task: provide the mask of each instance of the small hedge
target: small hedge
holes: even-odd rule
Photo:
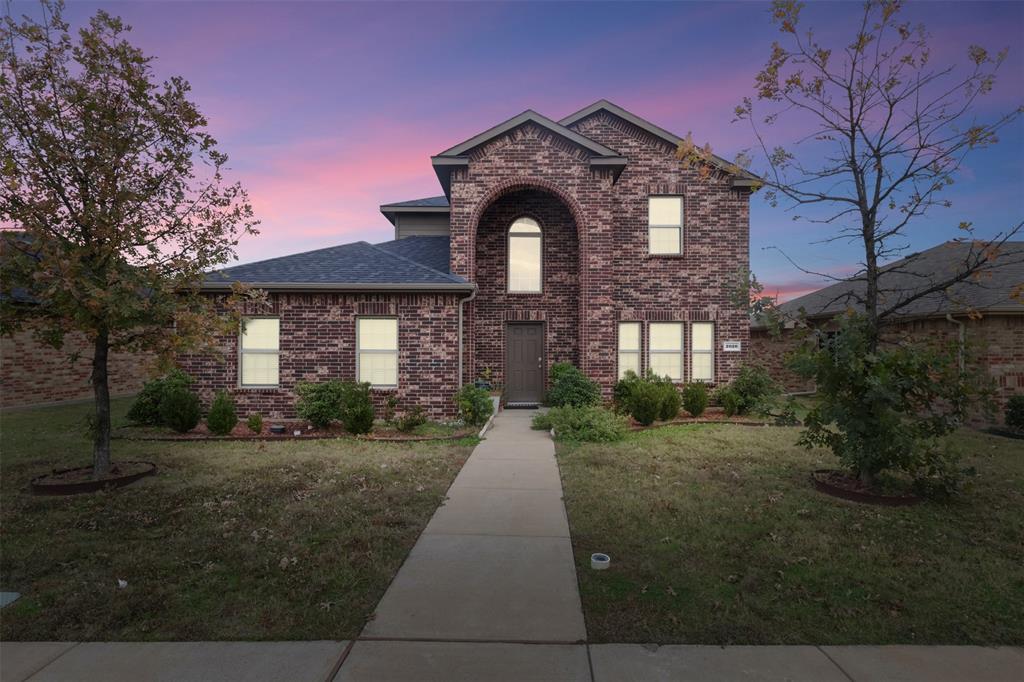
[[[460,416],[464,423],[474,426],[483,426],[489,419],[493,411],[493,405],[487,390],[467,384],[460,389],[454,396],[454,401]]]
[[[296,388],[299,398],[296,405],[296,411],[299,417],[307,420],[314,426],[321,429],[327,428],[333,421],[340,421],[347,432],[357,435],[367,433],[372,430],[375,415],[370,390],[370,384],[335,380],[319,383],[300,382]]]
[[[165,395],[173,389],[181,388],[188,390],[194,381],[191,377],[179,369],[172,369],[166,375],[151,380],[145,383],[128,412],[126,416],[128,420],[138,424],[154,426],[164,424],[161,415],[160,405]]]
[[[614,442],[622,440],[628,432],[628,422],[626,418],[607,409],[594,406],[576,407],[566,406],[551,409],[545,416],[555,431],[556,440],[575,442]]]
[[[259,434],[262,433],[263,427],[263,417],[259,414],[252,414],[247,419],[247,426],[250,431],[255,434]]]
[[[1006,426],[1012,429],[1024,432],[1024,395],[1012,395],[1008,400],[1005,410],[1004,418]]]
[[[678,416],[682,402],[682,397],[673,382],[666,377],[659,377],[651,373],[641,378],[630,370],[613,388],[613,398],[617,412],[629,414],[640,424],[646,426],[659,419],[665,421],[674,419]]]
[[[207,426],[213,434],[222,436],[230,434],[238,422],[234,401],[230,394],[223,390],[218,391],[211,405],[207,419]]]
[[[751,413],[763,414],[770,411],[772,403],[780,392],[778,386],[765,369],[759,366],[744,365],[740,369],[736,378],[728,384],[719,388],[715,394],[715,399],[723,408],[727,416],[744,415]]]
[[[163,424],[180,433],[185,433],[195,428],[200,420],[200,402],[198,396],[182,386],[176,386],[166,391],[160,402],[160,417]]]
[[[355,435],[366,434],[372,430],[375,418],[375,413],[372,400],[369,383],[342,382],[342,393],[340,411],[340,420],[346,431]]]
[[[402,415],[396,418],[394,422],[396,428],[399,432],[406,433],[410,433],[427,422],[426,416],[422,407],[417,405],[411,409],[407,411]]]
[[[707,387],[704,382],[691,382],[684,387],[682,393],[682,405],[686,412],[695,418],[699,417],[703,414],[707,407],[710,399]]]
[[[569,363],[553,363],[550,372],[551,387],[546,398],[546,403],[552,407],[559,407],[568,406],[579,407],[599,404],[601,399],[600,387],[580,370]]]

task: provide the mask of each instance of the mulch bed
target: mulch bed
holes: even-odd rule
[[[813,471],[811,479],[816,489],[830,495],[851,501],[887,506],[905,506],[917,504],[922,501],[920,497],[911,493],[895,494],[877,492],[867,487],[857,478],[850,476],[847,472],[825,469]]]
[[[115,437],[120,439],[144,441],[260,441],[334,439],[344,438],[386,442],[423,442],[453,440],[475,435],[474,429],[460,429],[449,434],[439,435],[419,435],[403,433],[393,429],[377,429],[369,434],[354,436],[336,424],[323,429],[313,427],[306,422],[296,421],[274,421],[266,420],[260,433],[253,433],[243,421],[239,421],[230,434],[222,436],[211,433],[206,424],[201,423],[194,429],[184,434],[152,427],[121,427]],[[284,433],[278,434],[270,432],[271,426],[284,426]]]
[[[121,487],[155,473],[157,469],[154,463],[140,461],[113,462],[107,475],[99,478],[93,477],[93,466],[53,470],[50,474],[46,474],[33,479],[30,484],[33,492],[40,495],[67,495],[92,492],[105,489]]]
[[[1014,439],[1024,439],[1024,431],[1012,429],[1007,427],[992,426],[984,430],[988,433],[999,436]]]
[[[672,426],[699,424],[733,424],[749,426],[773,426],[771,422],[753,419],[747,416],[738,415],[726,416],[722,408],[709,408],[699,417],[691,417],[682,414],[674,420],[669,421],[657,422],[648,426],[644,426],[631,419],[630,430],[637,431]]]

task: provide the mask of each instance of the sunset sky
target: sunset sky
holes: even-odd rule
[[[238,251],[243,262],[362,239],[376,243],[392,238],[391,226],[378,210],[379,204],[441,194],[429,157],[530,107],[555,120],[604,97],[681,136],[689,132],[728,158],[753,142],[746,124],[730,123],[734,106],[752,91],[753,79],[778,34],[763,3],[481,4],[111,2],[70,4],[66,17],[77,25],[99,6],[123,17],[133,26],[133,41],[155,57],[158,76],[180,75],[189,80],[222,150],[230,155],[231,176],[245,183],[262,224],[261,235],[243,242]],[[975,154],[949,196],[955,204],[911,231],[911,247],[923,249],[956,235],[959,221],[972,220],[987,237],[1024,218],[1024,122],[1018,120],[996,148]],[[1024,3],[910,3],[905,19],[925,22],[933,37],[936,63],[963,63],[968,44],[1012,49],[986,106],[993,113],[1024,104]],[[859,256],[855,245],[813,246],[828,231],[799,223],[755,194],[751,219],[751,267],[771,291],[790,296],[820,287],[823,280],[800,273],[769,247],[778,247],[802,263],[836,273],[850,272]],[[847,38],[858,3],[819,3],[804,11],[807,22]]]

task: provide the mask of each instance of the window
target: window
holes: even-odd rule
[[[624,377],[625,373],[630,370],[639,375],[641,374],[641,326],[639,322],[620,322],[618,326],[618,375],[620,379]]]
[[[359,382],[369,382],[372,386],[393,387],[398,385],[398,318],[358,318],[357,323],[357,374]]]
[[[650,196],[649,201],[649,254],[682,254],[683,205],[681,196]]]
[[[649,323],[649,369],[658,376],[666,376],[675,381],[683,381],[683,323]]]
[[[514,293],[539,293],[542,289],[542,236],[540,226],[535,220],[524,217],[515,221],[509,230],[508,241],[508,291]]]
[[[280,322],[278,318],[244,318],[240,338],[240,383],[242,387],[277,386],[279,382],[279,350]]]
[[[695,323],[691,324],[691,380],[714,382],[714,323],[706,322]]]

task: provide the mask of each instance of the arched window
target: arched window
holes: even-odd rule
[[[540,225],[531,218],[522,217],[516,220],[509,229],[508,240],[508,291],[514,293],[539,293],[542,289],[542,235]]]

